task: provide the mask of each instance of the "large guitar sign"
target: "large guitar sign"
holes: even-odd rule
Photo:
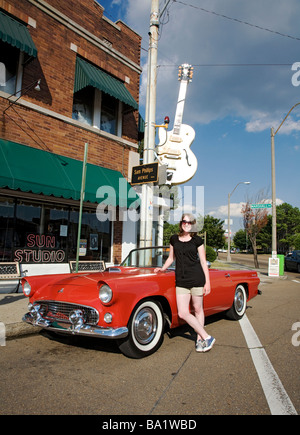
[[[195,136],[195,132],[193,128],[182,123],[187,86],[192,78],[192,67],[187,64],[183,64],[179,69],[179,80],[181,81],[180,86],[175,118],[173,130],[167,131],[165,127],[160,127],[158,131],[159,141],[156,150],[157,156],[160,164],[167,165],[167,184],[172,184],[172,185],[184,183],[193,177],[197,169],[197,160],[190,147],[194,140]]]

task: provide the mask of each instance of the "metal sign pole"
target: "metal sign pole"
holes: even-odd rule
[[[76,266],[75,270],[77,274],[78,272],[78,266],[79,256],[80,246],[81,232],[82,214],[83,204],[85,193],[86,172],[87,160],[88,147],[88,143],[85,143],[84,159],[83,163],[82,178],[81,190],[80,199],[80,209],[79,213],[78,232],[77,243],[76,262]]]
[[[154,159],[155,137],[155,125],[156,103],[157,66],[157,51],[158,39],[159,17],[159,0],[152,0],[150,22],[149,43],[148,66],[147,92],[146,111],[145,134],[145,145],[143,157],[143,164],[148,164],[153,163]],[[143,184],[142,189],[141,223],[140,240],[140,247],[152,246],[153,207],[153,184]]]

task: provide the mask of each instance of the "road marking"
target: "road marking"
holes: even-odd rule
[[[295,279],[293,280],[292,281],[296,283],[300,283],[300,281]]]
[[[297,415],[297,412],[285,390],[266,353],[249,320],[245,314],[244,316],[239,322],[243,333],[255,367],[257,372],[269,407],[272,415]]]

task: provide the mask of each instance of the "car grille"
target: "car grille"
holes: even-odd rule
[[[34,305],[40,305],[41,307],[39,311],[44,319],[52,321],[56,321],[70,323],[69,318],[70,313],[75,310],[80,309],[84,314],[85,323],[92,325],[97,325],[99,319],[99,315],[97,310],[91,307],[69,303],[62,302],[58,301],[35,301]]]

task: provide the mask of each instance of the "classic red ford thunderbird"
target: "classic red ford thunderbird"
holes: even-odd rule
[[[26,323],[60,333],[85,335],[116,340],[122,353],[129,357],[140,358],[153,353],[162,345],[165,327],[176,328],[184,322],[178,317],[175,290],[175,273],[173,268],[163,273],[154,273],[154,268],[163,264],[168,256],[168,249],[163,247],[142,249],[133,250],[120,266],[108,267],[104,272],[51,275],[26,277],[22,279],[23,292],[29,299],[29,312],[22,318]],[[248,301],[259,293],[258,286],[260,281],[255,271],[224,271],[210,269],[211,293],[204,298],[205,316],[224,311],[229,318],[238,320],[242,318]]]

